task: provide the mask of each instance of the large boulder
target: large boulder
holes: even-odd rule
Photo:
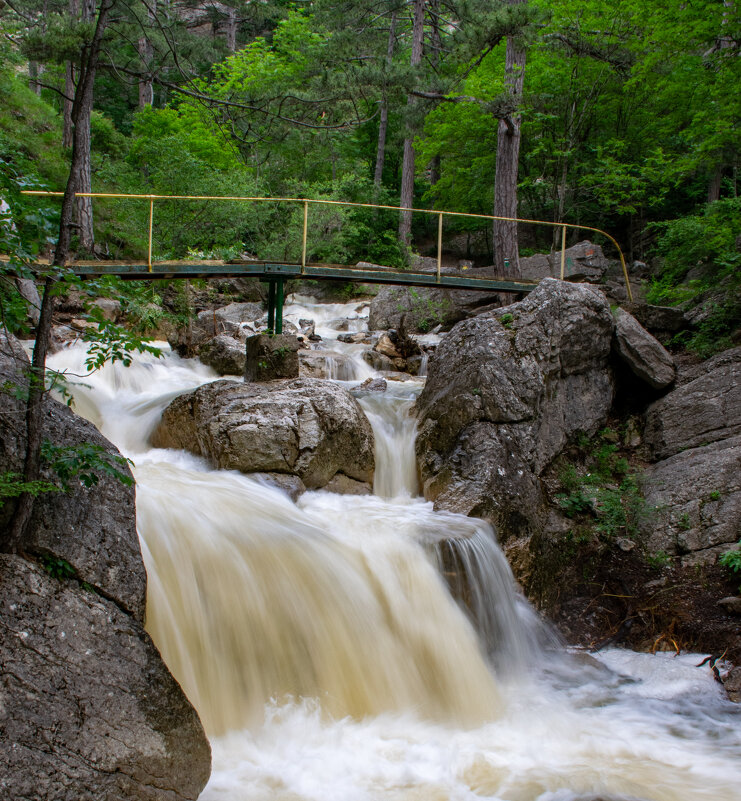
[[[664,459],[689,448],[694,448],[741,434],[741,348],[735,348],[710,359],[690,374],[688,381],[651,405],[646,413],[645,441],[652,460]]]
[[[74,480],[66,492],[42,493],[36,500],[25,543],[26,549],[35,553],[52,555],[69,563],[77,576],[142,621],[145,609],[146,577],[136,530],[134,487],[105,472],[99,472],[96,486],[88,488]],[[7,389],[0,397],[0,472],[22,473],[26,443],[24,419],[25,407],[21,397],[28,385],[27,372],[29,365],[25,352],[15,338],[0,334],[0,385]],[[121,459],[120,453],[92,424],[74,414],[67,406],[47,397],[44,402],[42,439],[63,447],[90,445],[100,449],[104,457]],[[7,526],[15,507],[12,501],[0,508],[0,525]],[[131,480],[131,474],[125,463],[115,465],[122,474]],[[56,476],[46,467],[41,477],[54,481]]]
[[[618,355],[636,376],[655,389],[664,389],[675,381],[675,367],[673,358],[666,350],[633,316],[623,309],[618,308],[615,313],[615,349]]]
[[[25,557],[0,553],[1,618],[0,653],[0,797],[70,801],[100,799],[195,799],[207,781],[210,768],[209,746],[197,716],[143,629],[147,582],[135,526],[134,488],[101,470],[96,484],[88,488],[71,478],[65,491],[44,493],[37,498],[22,545]],[[22,471],[25,438],[23,394],[27,387],[28,360],[18,341],[3,334],[0,343],[0,473]],[[82,446],[88,455],[92,448],[104,459],[120,458],[118,451],[87,422],[56,401],[45,398],[42,438],[64,448]],[[6,530],[15,504],[11,499],[0,509],[0,522]],[[59,477],[45,467],[41,477],[59,483]],[[123,475],[131,477],[125,463],[116,465]]]
[[[599,283],[604,277],[609,265],[600,246],[585,240],[565,250],[564,277],[571,281],[583,281],[593,283]],[[548,277],[559,278],[561,269],[561,250],[548,254],[538,254],[520,259],[520,272],[523,279],[540,280]]]
[[[419,427],[417,453],[425,495],[439,507],[483,517],[498,526],[501,537],[533,533],[541,528],[547,513],[545,495],[538,476],[578,431],[593,435],[604,423],[613,399],[613,381],[608,365],[614,322],[605,296],[588,286],[546,279],[523,301],[458,324],[442,342],[429,362],[427,383],[418,400]]]
[[[338,472],[363,483],[372,481],[374,465],[372,430],[358,403],[346,390],[332,383],[310,378],[259,383],[213,382],[181,396],[170,404],[152,438],[154,446],[184,449],[208,458],[218,467],[251,472],[287,473],[298,476],[309,490],[324,487]]]
[[[54,579],[41,568],[17,556],[0,554],[1,615],[3,634],[0,638],[0,794],[3,798],[54,801],[116,801],[128,799],[159,801],[195,800],[209,779],[210,749],[199,720],[140,623],[111,602],[90,591],[82,591],[76,581]]]

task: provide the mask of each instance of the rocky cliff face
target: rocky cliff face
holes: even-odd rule
[[[717,558],[741,539],[741,405],[740,386],[741,348],[677,374],[672,356],[629,314],[621,308],[613,312],[598,288],[546,279],[523,301],[458,323],[442,341],[430,363],[427,384],[417,402],[419,421],[417,453],[424,493],[436,506],[487,519],[495,526],[514,571],[528,595],[555,619],[570,640],[594,644],[611,634],[636,646],[700,648],[741,659],[741,635],[733,605],[723,599],[737,590]]]
[[[3,798],[76,801],[83,799],[196,799],[210,773],[210,750],[198,717],[167,669],[143,627],[146,579],[135,527],[134,489],[105,474],[89,489],[73,482],[68,492],[50,493],[38,497],[25,546],[26,556],[0,554],[1,605],[0,626],[0,793]],[[0,383],[6,391],[0,397],[0,472],[19,472],[25,445],[23,407],[15,392],[25,387],[26,356],[16,340],[0,337]],[[69,446],[92,443],[117,456],[117,450],[88,423],[57,402],[47,398],[44,436],[55,444]],[[13,504],[7,503],[0,513],[5,526]]]
[[[681,556],[684,564],[714,564],[718,556],[741,539],[741,347],[724,352],[685,373],[682,385],[651,405],[646,412],[645,442],[649,458],[655,463],[645,470],[645,491],[647,502],[658,511],[648,539],[650,550]]]

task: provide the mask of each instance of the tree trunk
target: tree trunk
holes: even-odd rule
[[[377,191],[380,187],[382,182],[382,177],[385,160],[385,151],[388,122],[388,101],[384,88],[384,94],[381,107],[376,158],[374,176],[374,185]],[[387,70],[392,65],[395,41],[396,11],[393,11],[390,22],[389,35],[387,47],[386,62]]]
[[[89,166],[89,120],[93,102],[94,81],[102,40],[108,21],[108,16],[118,0],[101,0],[96,26],[91,43],[85,47],[71,114],[74,126],[72,161],[70,172],[62,203],[59,236],[53,262],[56,267],[63,267],[68,259],[75,206],[75,192],[79,191],[75,183],[82,171],[79,167],[86,154]],[[45,285],[33,354],[26,417],[26,449],[24,461],[24,481],[29,482],[39,480],[41,460],[40,455],[43,419],[42,408],[45,391],[45,365],[50,339],[53,304],[53,278],[47,277]],[[19,497],[11,523],[8,538],[9,548],[14,551],[23,551],[25,534],[33,511],[34,499],[32,495],[25,493]],[[85,128],[79,124],[80,116],[86,113],[88,122],[87,135],[85,140]]]
[[[28,65],[29,77],[29,85],[32,91],[37,95],[41,95],[41,86],[38,80],[43,72],[43,65],[41,65],[35,61],[29,61]]]
[[[138,85],[139,101],[138,106],[140,110],[153,104],[153,83],[151,71],[153,54],[154,54],[153,47],[148,37],[143,32],[138,41],[138,51],[142,66],[145,72],[145,77],[141,78]],[[157,9],[157,0],[151,0],[147,8],[147,14],[150,25],[154,20]]]
[[[226,40],[227,47],[233,54],[237,48],[237,15],[235,7],[229,7],[227,11]]]
[[[74,67],[72,63],[68,61],[65,64],[65,84],[63,106],[63,131],[62,144],[64,148],[71,148],[73,139],[72,107],[75,90],[74,75]]]
[[[45,383],[45,362],[51,336],[51,325],[53,308],[52,279],[47,278],[45,282],[39,320],[36,330],[36,338],[30,372],[28,377],[29,383],[28,397],[26,403],[26,449],[23,476],[24,483],[38,481],[40,475],[43,420],[43,403],[46,392]],[[9,553],[24,552],[24,536],[33,511],[34,497],[31,493],[23,493],[19,497],[11,522],[7,539],[4,547]]]
[[[437,75],[438,71],[442,46],[442,41],[439,16],[440,12],[440,0],[429,0],[430,15],[431,19],[430,52],[429,60],[432,67]],[[429,182],[432,187],[439,181],[441,173],[441,159],[439,155],[435,155],[432,159],[429,165]]]
[[[408,208],[413,205],[415,161],[412,132],[408,131],[408,136],[404,139],[400,200],[400,206]],[[423,45],[425,0],[414,0],[412,39],[411,66],[414,67],[420,64],[422,57]],[[402,211],[400,215],[399,232],[399,240],[406,245],[410,245],[411,239],[412,211]],[[415,104],[415,99],[409,94],[407,103],[408,109],[412,110]]]
[[[717,164],[711,177],[708,184],[707,203],[711,203],[720,199],[721,185],[722,187],[723,168],[721,164]]]
[[[517,184],[519,153],[521,133],[521,117],[516,109],[522,99],[526,53],[524,46],[515,36],[508,36],[506,45],[505,88],[511,99],[514,110],[510,117],[499,121],[497,144],[494,213],[495,217],[517,218]],[[495,267],[498,274],[516,277],[520,275],[518,247],[517,222],[495,220],[493,225]],[[509,0],[510,4],[522,3],[527,0]]]

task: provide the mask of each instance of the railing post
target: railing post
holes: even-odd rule
[[[153,217],[154,199],[150,195],[149,204],[150,205],[149,212],[149,223],[148,246],[148,271],[152,273],[152,243],[153,221]]]
[[[562,228],[562,241],[561,256],[560,277],[563,281],[565,277],[566,245],[566,239],[567,229],[565,224]]]
[[[440,283],[441,277],[442,251],[443,214],[440,211],[438,218],[438,230],[437,253],[437,282]]]
[[[307,240],[307,232],[308,210],[308,201],[304,199],[303,222],[303,230],[302,253],[302,260],[301,262],[302,272],[304,271],[306,264]]]

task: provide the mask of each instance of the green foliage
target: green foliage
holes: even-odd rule
[[[719,559],[720,564],[726,567],[735,574],[741,574],[741,541],[739,541],[737,547],[721,555]],[[738,590],[741,592],[741,585]]]
[[[637,536],[648,511],[638,483],[638,475],[630,471],[627,460],[619,455],[618,447],[611,440],[618,436],[610,429],[604,429],[595,439],[581,438],[580,446],[587,456],[584,472],[579,471],[573,463],[565,463],[557,475],[564,491],[555,495],[566,516],[573,519],[587,514],[594,519],[594,530],[606,541],[614,540],[618,535]]]
[[[89,371],[102,368],[106,363],[120,361],[127,367],[131,364],[133,352],[148,353],[158,357],[162,356],[159,348],[146,342],[138,333],[134,332],[105,319],[102,310],[94,306],[89,309],[87,315],[88,319],[98,324],[96,329],[86,329],[82,339],[89,343],[85,364]]]
[[[130,460],[120,455],[108,452],[104,447],[90,443],[83,443],[72,446],[58,446],[46,441],[42,445],[41,453],[43,460],[58,478],[64,491],[69,491],[73,481],[79,481],[86,489],[95,486],[103,475],[111,476],[126,486],[133,486],[133,479],[127,471]]]
[[[647,296],[648,302],[660,304],[681,304],[686,307],[703,306],[699,324],[693,330],[680,332],[674,339],[674,343],[683,345],[705,358],[716,352],[733,346],[732,334],[738,328],[741,317],[741,256],[735,244],[741,233],[741,198],[735,197],[709,204],[699,213],[655,225],[654,229],[660,232],[655,253],[661,258],[663,266],[659,275],[652,285]],[[688,280],[693,273],[697,276]]]
[[[45,554],[40,557],[42,566],[47,573],[54,578],[60,580],[76,578],[77,574],[76,570],[70,563],[63,559],[50,554]]]
[[[50,482],[43,480],[28,482],[23,481],[22,477],[18,473],[10,472],[0,473],[0,507],[5,503],[6,499],[18,497],[23,494],[28,493],[36,497],[43,493],[59,491],[59,487]]]

